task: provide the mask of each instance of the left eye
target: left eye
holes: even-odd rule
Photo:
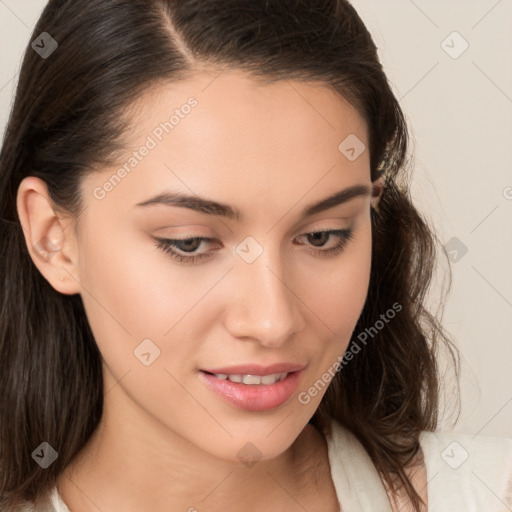
[[[158,248],[169,254],[175,260],[181,262],[193,262],[211,257],[213,252],[193,254],[200,247],[203,242],[213,244],[216,250],[223,246],[215,239],[204,237],[195,237],[184,239],[168,239],[153,237]],[[311,253],[321,256],[336,254],[342,251],[345,246],[353,237],[353,233],[351,229],[341,229],[337,230],[328,230],[311,232],[301,235],[296,239],[307,237],[311,242],[309,249]],[[319,247],[324,247],[333,236],[337,240],[332,247],[325,249],[319,249]],[[305,243],[300,242],[295,245],[305,245]]]

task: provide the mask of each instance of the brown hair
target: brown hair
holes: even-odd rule
[[[456,352],[438,320],[424,308],[425,297],[435,266],[437,235],[411,203],[407,171],[408,134],[404,116],[382,69],[373,40],[353,7],[345,0],[271,0],[125,0],[49,0],[30,40],[47,31],[58,43],[58,48],[45,60],[27,46],[0,156],[0,439],[0,507],[11,507],[25,500],[35,500],[55,484],[56,478],[90,438],[102,415],[103,383],[100,355],[86,317],[80,295],[59,294],[38,272],[27,250],[16,209],[16,193],[22,179],[30,175],[44,179],[56,208],[78,218],[83,207],[80,179],[99,165],[113,165],[115,152],[122,149],[122,133],[128,125],[126,110],[149,86],[190,76],[201,66],[243,70],[255,78],[268,81],[287,79],[323,82],[330,85],[357,108],[368,124],[371,180],[384,176],[387,184],[377,213],[372,210],[372,264],[368,297],[354,333],[372,326],[395,301],[404,308],[352,361],[337,372],[311,422],[324,428],[333,417],[356,434],[387,483],[396,491],[403,486],[418,511],[420,500],[404,470],[418,451],[420,431],[436,429],[439,404],[438,348],[445,346],[457,365]],[[51,466],[43,470],[32,460],[31,453],[44,439],[60,454]]]

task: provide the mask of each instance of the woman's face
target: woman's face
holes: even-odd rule
[[[287,81],[262,86],[240,72],[198,75],[193,79],[159,87],[146,94],[131,112],[132,127],[126,135],[127,151],[118,166],[97,171],[81,183],[86,206],[76,244],[78,260],[75,273],[89,322],[104,360],[106,384],[105,411],[123,415],[123,420],[151,430],[176,434],[179,439],[220,458],[235,461],[242,456],[272,458],[286,450],[311,418],[327,388],[317,385],[317,393],[307,392],[345,352],[365,301],[369,281],[371,250],[370,195],[371,190],[367,130],[363,119],[351,105],[328,87]],[[359,187],[350,199],[312,207],[351,187]],[[158,245],[156,239],[181,241]],[[190,197],[176,202],[177,194]],[[159,196],[162,202],[147,202]]]

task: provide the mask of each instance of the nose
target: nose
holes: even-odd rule
[[[293,282],[290,281],[290,272],[285,276],[283,272],[283,266],[279,257],[273,257],[268,250],[264,250],[262,255],[255,261],[249,264],[244,261],[238,261],[231,273],[233,287],[225,317],[225,327],[233,337],[257,342],[266,347],[275,348],[284,344],[292,335],[303,327],[305,322],[299,308],[301,301],[294,292]]]

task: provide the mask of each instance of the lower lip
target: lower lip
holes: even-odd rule
[[[209,387],[212,390],[232,405],[243,410],[254,412],[271,410],[285,403],[293,395],[297,388],[301,371],[289,373],[284,380],[268,385],[248,385],[220,379],[210,374],[200,371],[199,373],[200,377]]]

